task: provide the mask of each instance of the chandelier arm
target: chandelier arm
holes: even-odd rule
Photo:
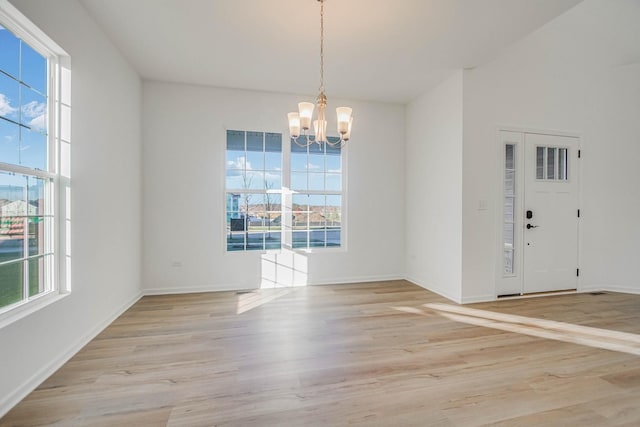
[[[342,139],[342,136],[339,141],[333,142],[329,141],[328,137],[327,140],[325,143],[332,147],[343,147],[346,143],[346,141]]]
[[[300,136],[293,138],[294,137],[291,138],[296,145],[302,148],[304,148],[308,147],[314,143],[316,141],[311,140],[309,136],[310,135],[305,135],[306,137],[306,143],[307,144],[298,142],[298,140]]]

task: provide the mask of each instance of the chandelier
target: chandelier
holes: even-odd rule
[[[350,138],[352,124],[353,120],[352,113],[352,109],[348,107],[340,107],[336,108],[337,118],[337,130],[340,136],[339,140],[334,142],[329,141],[326,134],[327,124],[326,114],[327,98],[324,92],[324,0],[316,0],[320,2],[320,79],[319,94],[316,101],[318,109],[317,119],[313,121],[314,131],[313,138],[309,133],[313,115],[314,104],[310,102],[300,102],[298,105],[299,111],[288,113],[289,127],[290,135],[293,141],[299,146],[306,147],[314,143],[321,145],[325,143],[331,146],[343,146]]]

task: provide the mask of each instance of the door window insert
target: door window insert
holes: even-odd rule
[[[568,149],[563,147],[554,147],[536,146],[536,180],[561,181],[568,181]]]

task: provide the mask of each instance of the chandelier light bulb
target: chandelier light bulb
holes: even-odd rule
[[[353,116],[351,116],[349,120],[348,128],[346,133],[343,135],[342,136],[342,140],[346,142],[347,141],[350,139],[351,131],[353,120]]]
[[[311,122],[312,120],[313,112],[315,105],[310,102],[300,102],[298,105],[299,108],[300,126],[305,131],[310,129]]]
[[[296,138],[300,136],[300,116],[298,112],[290,112],[289,114],[288,112],[289,128],[291,136],[291,137]]]
[[[327,121],[325,120],[314,120],[313,125],[314,123],[315,139],[315,140],[319,142],[326,141],[326,137]]]
[[[348,132],[352,113],[352,108],[348,107],[336,107],[337,119],[338,123],[337,124],[337,128],[338,132],[342,135],[346,134]]]

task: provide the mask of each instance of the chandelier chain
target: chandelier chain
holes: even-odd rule
[[[350,107],[340,107],[336,108],[336,112],[338,120],[337,127],[339,135],[333,142],[329,140],[326,133],[327,127],[327,119],[326,115],[327,103],[327,98],[324,92],[324,4],[325,0],[317,0],[320,4],[320,80],[319,93],[316,99],[316,105],[310,102],[299,102],[299,112],[288,112],[289,128],[292,142],[301,147],[308,147],[315,143],[322,147],[323,144],[334,147],[342,147],[350,139],[351,127],[353,121],[352,110]],[[313,111],[315,106],[317,106],[317,119],[313,121]],[[315,135],[310,134],[313,125]],[[300,137],[304,138],[299,141]]]
[[[322,94],[324,91],[324,0],[319,0],[321,5],[320,12],[320,33],[321,31],[320,40],[320,87],[319,89]]]

